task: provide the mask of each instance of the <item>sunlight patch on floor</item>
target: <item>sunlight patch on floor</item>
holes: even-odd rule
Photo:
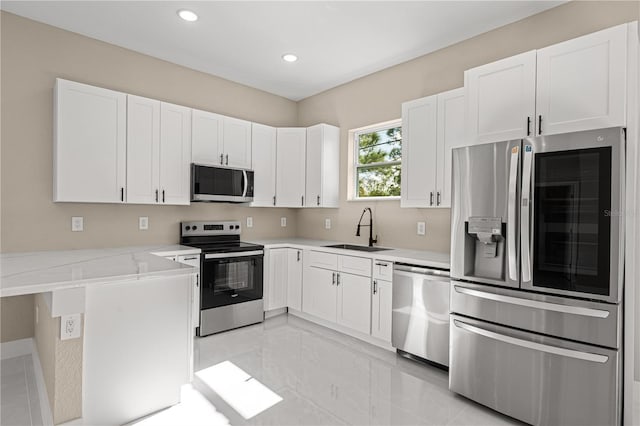
[[[284,399],[238,367],[230,361],[225,361],[220,363],[196,372],[196,376],[208,386],[230,406],[240,414],[245,419],[249,419],[275,405]]]

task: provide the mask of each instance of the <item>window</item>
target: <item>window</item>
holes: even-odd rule
[[[353,199],[374,197],[400,197],[401,165],[401,144],[402,140],[401,121],[397,120],[393,122],[361,129],[354,132],[354,175],[355,191]]]

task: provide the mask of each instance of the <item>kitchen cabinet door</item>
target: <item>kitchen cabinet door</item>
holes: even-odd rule
[[[330,270],[313,267],[304,267],[303,291],[302,293],[303,301],[302,308],[303,312],[310,314],[327,321],[336,322],[337,293],[336,278],[336,272]]]
[[[363,333],[369,334],[371,330],[371,278],[345,273],[338,273],[337,290],[338,294],[337,303],[337,322],[342,325]]]
[[[223,139],[224,161],[225,166],[235,167],[247,169],[251,169],[252,163],[252,146],[251,131],[252,129],[251,122],[229,117],[223,117]]]
[[[54,185],[53,198],[55,202],[121,203],[125,201],[126,167],[126,94],[57,78],[54,93]]]
[[[468,70],[464,72],[466,132],[466,139],[469,144],[478,144],[510,140],[523,138],[533,133],[534,128],[536,77],[536,50],[514,56]]]
[[[209,112],[194,109],[192,112],[192,162],[205,165],[222,165],[221,155],[223,155],[223,116]]]
[[[291,309],[299,311],[302,309],[302,292],[303,270],[303,251],[300,249],[287,249],[288,256],[287,265],[288,269],[287,282],[287,306]]]
[[[160,156],[160,187],[159,202],[165,204],[188,205],[190,201],[190,174],[191,152],[191,109],[185,107],[162,102],[161,107]]]
[[[371,335],[391,344],[392,299],[392,283],[389,281],[373,279],[372,315]]]
[[[402,157],[401,180],[401,207],[426,207],[435,206],[436,200],[436,176],[435,172],[437,165],[436,142],[437,95],[402,103]]]
[[[276,194],[276,128],[255,123],[252,123],[252,164],[254,172],[254,197],[251,206],[256,207],[268,207],[275,206]]]
[[[547,135],[618,126],[625,126],[625,118],[627,66],[626,62],[627,50],[627,23],[544,48],[537,51],[537,95],[536,100],[537,124],[537,134]]]
[[[186,264],[197,268],[197,273],[194,278],[194,288],[192,298],[193,303],[192,314],[193,325],[194,329],[200,326],[200,257],[199,253],[194,255],[178,255],[174,260],[180,263]]]
[[[318,124],[307,129],[306,142],[306,190],[305,207],[339,207],[339,141],[340,133],[339,128],[326,124]]]
[[[306,128],[277,128],[276,171],[276,206],[281,207],[304,207],[306,165]]]
[[[441,207],[451,207],[451,202],[452,148],[464,145],[464,88],[460,88],[439,94],[438,95],[437,132],[437,151],[436,206]]]
[[[127,203],[148,204],[156,204],[159,200],[159,186],[160,114],[160,101],[127,94],[127,182],[126,199]]]
[[[265,302],[264,309],[267,311],[283,308],[287,306],[287,289],[288,267],[288,249],[282,248],[280,249],[269,249],[268,254],[268,277],[264,288]]]

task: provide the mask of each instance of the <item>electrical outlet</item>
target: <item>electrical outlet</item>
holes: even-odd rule
[[[251,217],[247,217],[246,220],[246,224],[247,228],[252,228],[253,226],[253,218]]]
[[[325,221],[325,229],[331,229],[331,220],[330,218],[326,218]]]
[[[60,340],[66,340],[80,337],[81,331],[81,314],[77,313],[78,314],[67,315],[61,316],[61,325]]]
[[[71,220],[71,230],[74,232],[79,232],[83,231],[83,217],[72,217]]]
[[[425,235],[426,232],[425,231],[426,226],[425,222],[417,222],[417,235]]]
[[[149,226],[149,224],[148,217],[139,217],[139,230],[148,230]]]
[[[281,227],[286,227],[287,225],[287,218],[285,217],[281,217],[280,224],[281,222]]]

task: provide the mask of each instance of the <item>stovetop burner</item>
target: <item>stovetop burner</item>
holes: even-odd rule
[[[192,221],[190,222],[181,222],[181,235],[180,244],[202,249],[202,253],[215,253],[236,252],[258,250],[262,250],[265,246],[240,241],[240,235],[241,231],[240,222],[236,221]]]

